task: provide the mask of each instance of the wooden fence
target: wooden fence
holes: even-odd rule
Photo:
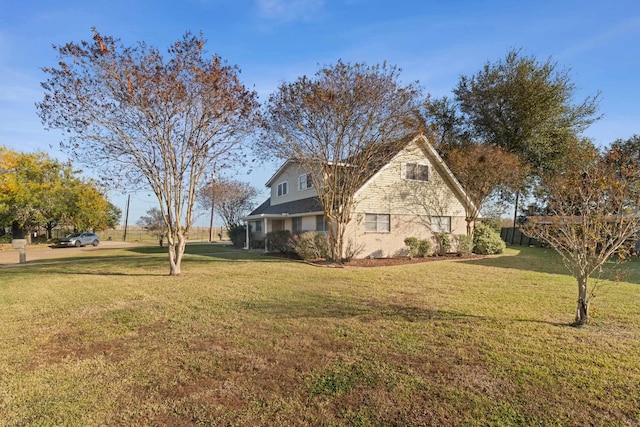
[[[541,242],[536,239],[527,236],[521,232],[520,228],[516,227],[503,227],[501,230],[501,236],[502,240],[511,245],[528,246],[536,246],[540,247],[543,246]]]

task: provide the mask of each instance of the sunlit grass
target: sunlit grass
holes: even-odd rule
[[[551,251],[531,248],[507,250],[505,256],[465,261],[428,263],[386,268],[323,268],[210,245],[189,246],[181,277],[168,277],[167,255],[156,247],[103,251],[97,259],[1,269],[0,279],[0,425],[600,425],[635,425],[640,423],[640,263],[634,259],[623,282],[600,281],[593,307],[593,322],[585,329],[570,328],[577,293],[576,285]]]

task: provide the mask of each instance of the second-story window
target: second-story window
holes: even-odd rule
[[[286,181],[279,183],[277,186],[277,195],[278,197],[286,195],[288,192],[288,185],[287,181]]]
[[[311,188],[313,188],[313,184],[312,180],[311,175],[307,173],[299,176],[299,189],[300,191],[305,190]]]
[[[428,166],[424,164],[412,163],[404,163],[404,178],[410,180],[424,181],[428,181]]]

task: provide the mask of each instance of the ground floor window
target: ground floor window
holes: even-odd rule
[[[262,221],[257,221],[255,222],[254,223],[254,229],[256,233],[262,233],[263,230]]]
[[[284,220],[278,220],[274,219],[272,222],[272,231],[283,231],[284,229]]]
[[[365,231],[370,232],[390,232],[390,214],[365,214]]]
[[[302,217],[293,217],[292,220],[292,233],[301,233],[302,231]]]
[[[445,216],[431,216],[431,231],[434,233],[451,233],[451,217]]]
[[[323,216],[325,215],[317,215],[316,218],[316,231],[323,232],[327,232],[328,230],[327,222],[325,217]]]

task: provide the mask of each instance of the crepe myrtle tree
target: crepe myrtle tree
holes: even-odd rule
[[[198,191],[197,199],[201,207],[210,210],[216,209],[217,213],[222,219],[227,229],[239,225],[243,216],[250,212],[254,205],[254,200],[258,193],[256,189],[250,183],[228,178],[220,179],[208,179]]]
[[[542,179],[543,195],[539,203],[544,208],[545,216],[529,216],[522,229],[524,233],[547,243],[560,254],[564,263],[578,283],[578,301],[574,325],[586,325],[589,320],[589,309],[592,290],[589,286],[589,279],[613,256],[622,261],[631,249],[629,243],[640,232],[640,163],[630,162],[619,145],[613,145],[603,153],[599,153],[593,145],[583,144],[570,151],[567,156],[564,167],[559,171]]]
[[[456,177],[464,188],[472,203],[465,203],[467,230],[467,236],[472,234],[473,225],[478,218],[483,207],[491,197],[509,194],[518,190],[528,173],[528,169],[519,156],[500,147],[485,143],[471,143],[466,145],[453,148],[447,152],[447,163]]]
[[[53,47],[58,53],[58,66],[42,68],[49,78],[41,84],[45,92],[44,98],[36,107],[45,127],[64,130],[68,138],[60,145],[74,157],[109,179],[131,185],[138,183],[148,184],[156,196],[167,231],[170,275],[180,275],[182,257],[192,223],[194,203],[199,181],[214,161],[220,166],[232,157],[237,161],[240,144],[253,130],[260,117],[256,93],[246,88],[239,80],[239,68],[227,65],[218,55],[208,55],[205,50],[205,40],[188,32],[168,48],[166,54],[143,42],[127,47],[117,39],[103,35],[93,28],[93,40]]]
[[[361,63],[352,64],[339,61],[334,65],[324,66],[311,77],[304,76],[291,83],[284,83],[272,94],[267,102],[264,133],[260,143],[264,153],[268,156],[296,162],[307,171],[317,192],[329,227],[330,257],[339,263],[346,256],[345,227],[352,217],[352,209],[355,193],[368,177],[375,165],[386,163],[395,152],[393,148],[409,131],[408,119],[419,106],[420,89],[416,84],[402,84],[399,79],[401,69],[386,64],[371,66]]]

